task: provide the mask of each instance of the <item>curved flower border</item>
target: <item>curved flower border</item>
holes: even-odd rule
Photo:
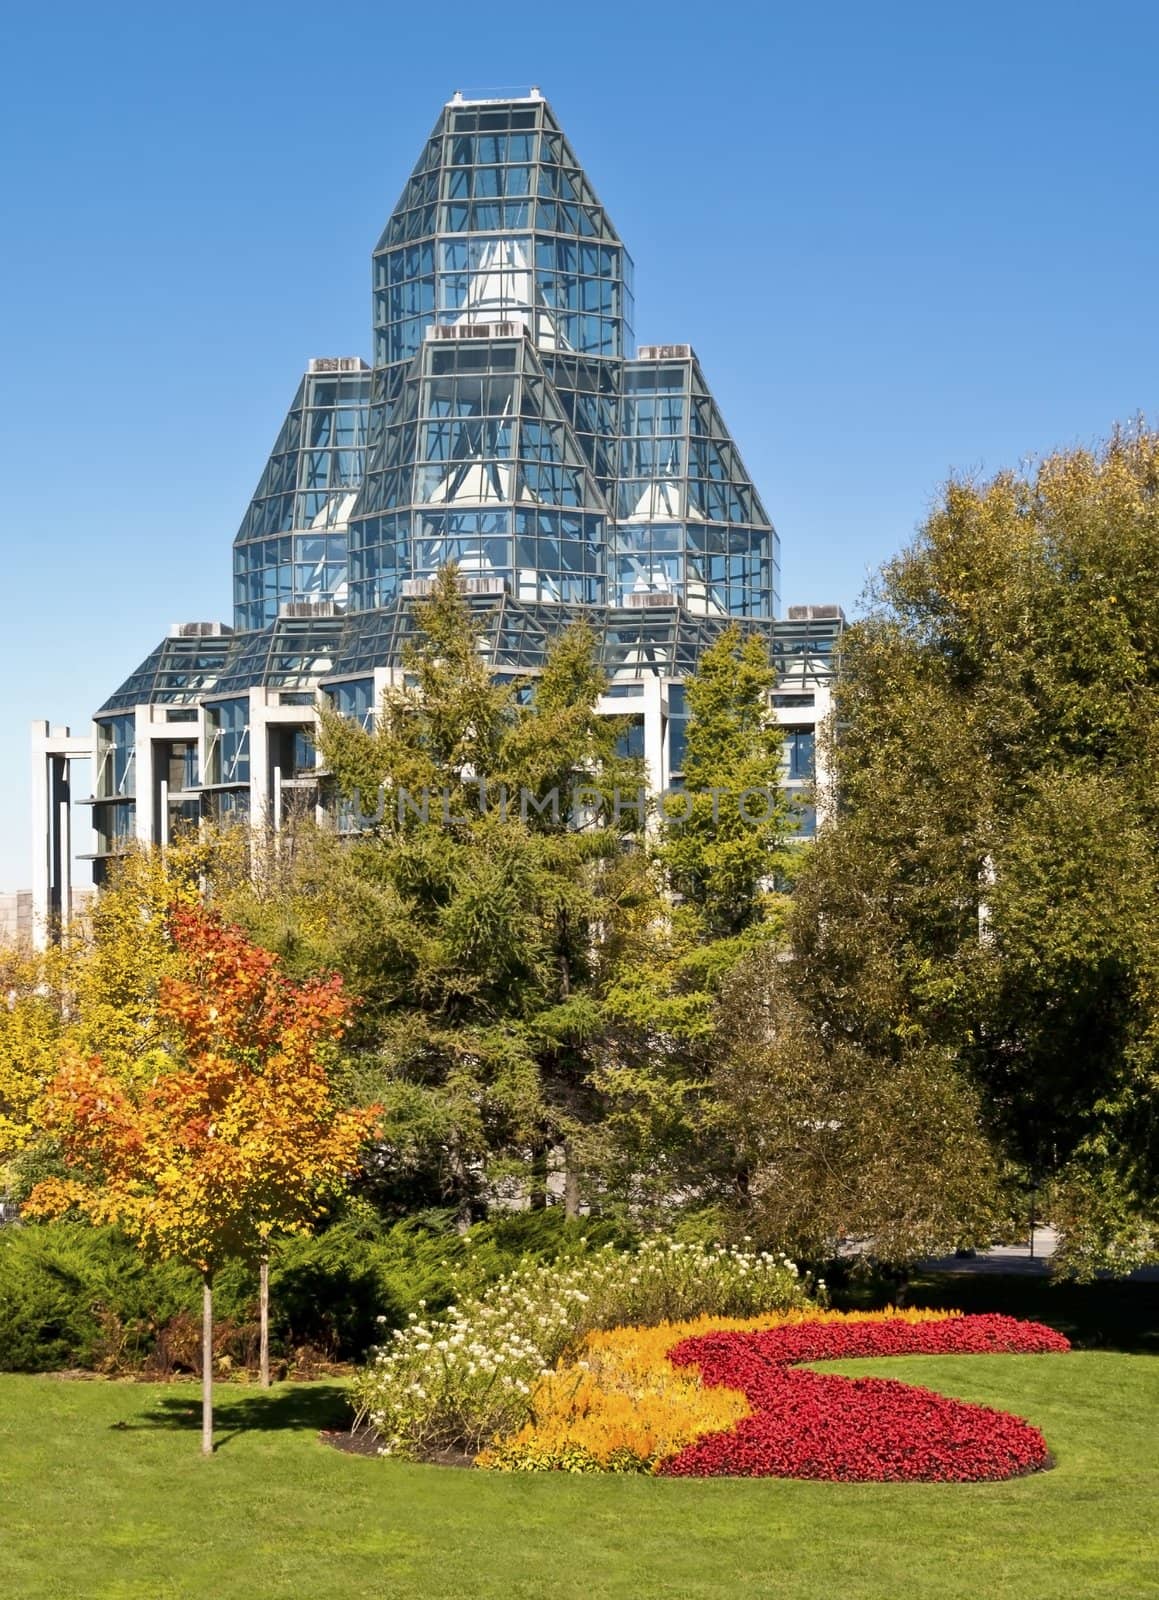
[[[957,1355],[983,1353],[1056,1353],[1070,1349],[1065,1337],[1042,1325],[994,1315],[954,1317],[922,1324],[904,1321],[799,1324],[746,1333],[716,1331],[683,1341],[667,1353],[673,1367],[698,1366],[703,1384],[741,1390],[753,1411],[727,1431],[709,1433],[657,1464],[656,1471],[665,1476],[771,1476],[847,1482],[888,1481],[970,1482],[997,1481],[1043,1469],[1051,1463],[1042,1433],[1021,1418],[984,1406],[954,1400],[913,1385],[875,1378],[853,1379],[798,1369],[793,1363],[897,1355]]]

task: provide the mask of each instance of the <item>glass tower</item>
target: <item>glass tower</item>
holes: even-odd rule
[[[632,714],[657,786],[680,774],[685,711],[682,682],[731,618],[768,639],[784,689],[773,701],[794,737],[788,782],[802,782],[842,620],[838,607],[803,607],[778,620],[778,539],[690,344],[635,346],[632,260],[546,101],[534,88],[527,96],[485,100],[455,95],[443,109],[372,253],[372,366],[356,355],[313,359],[303,374],[233,543],[234,624],[179,623],[94,717],[96,873],[132,839],[162,841],[185,820],[269,810],[276,826],[287,805],[307,803],[314,784],[311,736],[319,694],[346,715],[367,720],[414,632],[415,603],[441,568],[453,561],[478,626],[480,652],[499,675],[535,674],[559,628],[582,616],[595,631],[610,684],[607,713]]]
[[[625,368],[615,532],[612,541],[612,597],[614,604],[631,604],[634,596],[667,593],[695,614],[763,619],[774,617],[779,591],[778,539],[726,428],[690,345],[648,346]]]
[[[367,611],[390,603],[450,559],[465,576],[529,602],[623,606],[668,599],[699,615],[772,619],[777,603],[777,538],[689,345],[633,347],[632,261],[546,101],[535,92],[523,100],[470,102],[457,95],[444,109],[373,253],[374,358],[366,477],[349,522],[350,608]]]
[[[374,368],[367,475],[350,526],[351,608],[365,610],[389,603],[409,580],[422,580],[453,559],[464,574],[528,600],[593,605],[606,603],[624,363],[632,350],[631,260],[546,102],[535,93],[522,100],[470,102],[458,96],[444,109],[373,253]]]
[[[264,628],[274,622],[282,608],[295,603],[329,599],[341,608],[347,597],[347,522],[364,475],[370,371],[359,358],[314,359],[300,384],[234,542],[234,627],[242,631]]]

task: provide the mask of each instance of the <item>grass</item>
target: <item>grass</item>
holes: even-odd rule
[[[913,1358],[837,1364],[830,1371],[884,1374],[1018,1412],[1042,1428],[1057,1458],[1055,1471],[997,1485],[826,1485],[777,1481],[709,1482],[495,1475],[342,1455],[317,1441],[318,1428],[341,1425],[345,1403],[340,1385],[281,1386],[268,1395],[234,1388],[220,1392],[218,1453],[208,1462],[199,1457],[194,1386],[69,1382],[46,1377],[0,1376],[0,1582],[5,1600],[365,1600],[490,1600],[649,1600],[653,1597],[800,1597],[1034,1600],[1159,1596],[1154,1520],[1159,1484],[1154,1422],[1159,1408],[1159,1364],[1150,1355],[1095,1348],[1064,1356]]]

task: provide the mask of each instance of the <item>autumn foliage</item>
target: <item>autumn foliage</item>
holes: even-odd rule
[[[261,1255],[274,1233],[306,1228],[325,1198],[348,1180],[376,1120],[375,1110],[344,1110],[334,1093],[330,1070],[352,1007],[337,977],[296,982],[286,977],[274,955],[253,945],[241,932],[201,908],[177,905],[170,910],[169,929],[177,960],[159,985],[155,1021],[159,1042],[136,1076],[111,1071],[99,1055],[67,1054],[44,1096],[43,1119],[59,1139],[70,1176],[37,1184],[26,1208],[30,1215],[50,1216],[76,1208],[98,1222],[115,1222],[159,1255],[179,1255],[210,1276],[221,1259],[234,1254]]]
[[[14,949],[0,950],[0,1176],[6,1163],[27,1148],[36,1138],[35,1108],[59,1058],[62,1024],[53,986],[59,964],[52,955]]]

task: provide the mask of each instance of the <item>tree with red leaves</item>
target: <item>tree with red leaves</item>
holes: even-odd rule
[[[271,1240],[278,1233],[308,1231],[325,1200],[340,1190],[357,1169],[359,1152],[378,1122],[378,1108],[346,1109],[336,1096],[331,1075],[352,1007],[338,976],[294,981],[286,976],[277,957],[250,942],[243,932],[203,909],[173,906],[169,929],[178,957],[177,972],[161,982],[156,1014],[165,1045],[150,1055],[139,1078],[114,1077],[98,1056],[67,1055],[45,1096],[45,1120],[60,1139],[70,1176],[39,1183],[25,1209],[44,1217],[74,1208],[98,1222],[119,1224],[144,1248],[195,1264],[203,1279],[203,1452],[212,1453],[212,1290],[215,1271],[230,1255],[257,1258],[263,1265],[263,1378],[268,1381],[267,1259]]]

